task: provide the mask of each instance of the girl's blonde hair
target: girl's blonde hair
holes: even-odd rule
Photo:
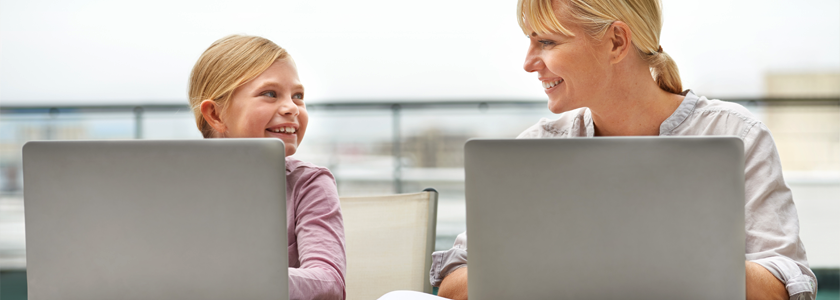
[[[654,79],[662,90],[677,94],[682,92],[682,86],[677,67],[673,59],[660,48],[659,41],[662,24],[661,11],[661,4],[659,0],[519,0],[517,9],[518,23],[526,35],[530,35],[529,29],[540,34],[549,33],[560,33],[570,36],[575,35],[559,21],[557,15],[569,15],[572,22],[581,26],[587,34],[594,38],[600,38],[614,21],[622,21],[628,25],[632,33],[632,43],[641,57],[648,62]]]
[[[277,60],[289,57],[287,51],[266,38],[254,36],[230,35],[214,42],[200,57],[191,72],[189,86],[189,102],[196,119],[196,125],[205,138],[210,138],[215,130],[208,124],[201,112],[200,105],[203,100],[214,100],[220,112],[224,112],[228,106],[234,90],[258,76],[266,70]]]

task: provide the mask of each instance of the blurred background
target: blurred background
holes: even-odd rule
[[[200,54],[215,40],[229,34],[261,35],[287,49],[294,57],[307,92],[310,126],[297,158],[331,168],[337,179],[341,196],[416,192],[431,186],[440,192],[436,249],[450,248],[456,235],[465,230],[463,143],[470,138],[512,138],[541,118],[555,118],[546,108],[546,98],[536,77],[521,70],[528,42],[516,23],[516,1],[412,1],[217,1],[116,1],[0,0],[0,299],[25,299],[25,236],[22,185],[21,146],[32,140],[105,139],[200,139],[187,103],[188,74]],[[777,1],[773,0],[663,0],[665,21],[660,44],[678,63],[684,86],[704,96],[742,103],[771,129],[781,156],[786,181],[793,191],[800,218],[801,236],[820,284],[818,299],[840,299],[840,48],[840,0]]]

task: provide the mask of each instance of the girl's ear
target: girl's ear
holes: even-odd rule
[[[203,100],[200,104],[200,110],[204,118],[207,122],[216,132],[221,133],[226,132],[226,126],[221,119],[221,111],[215,101],[207,99],[208,100]]]

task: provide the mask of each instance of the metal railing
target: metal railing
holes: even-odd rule
[[[437,101],[346,102],[312,103],[306,105],[312,120],[309,127],[303,159],[330,168],[336,176],[342,196],[411,192],[433,185],[440,193],[437,248],[441,249],[449,247],[457,234],[465,230],[463,211],[464,200],[463,179],[463,142],[472,137],[511,138],[543,117],[557,118],[547,110],[545,101],[491,101],[475,100]],[[112,138],[131,139],[158,138],[161,130],[182,132],[168,138],[201,138],[194,124],[192,112],[187,105],[125,105],[16,106],[0,105],[0,177],[4,185],[0,196],[21,199],[22,175],[20,149],[25,142],[36,139]],[[767,125],[773,132],[783,160],[796,162],[797,148],[811,164],[802,163],[801,171],[811,174],[827,171],[831,174],[840,174],[840,153],[835,157],[831,151],[840,151],[840,98],[795,99],[791,98],[733,99],[761,118],[776,120]],[[179,123],[154,127],[162,114]],[[840,187],[840,176],[830,175],[827,182]],[[800,197],[796,199],[798,206],[811,200]],[[94,122],[107,121],[96,126],[81,124],[88,121]],[[94,133],[102,127],[110,130],[106,134]],[[816,153],[824,153],[823,157],[817,157]],[[814,180],[806,175],[803,180]],[[812,139],[805,144],[803,138]],[[833,197],[823,195],[824,200]]]
[[[526,110],[536,115],[548,115],[545,101],[519,101],[511,100],[487,101],[477,100],[467,101],[463,100],[447,101],[438,100],[434,101],[339,102],[313,103],[306,105],[310,113],[329,112],[344,112],[365,111],[390,112],[390,143],[393,166],[392,176],[394,192],[403,192],[403,171],[404,167],[403,154],[404,129],[402,120],[405,114],[418,111],[451,111],[484,113],[489,111]],[[35,105],[31,106],[19,105],[0,105],[0,121],[9,121],[10,117],[23,117],[23,119],[36,119],[46,123],[61,118],[68,118],[98,115],[131,115],[133,122],[132,139],[145,139],[144,124],[149,114],[160,113],[192,113],[188,105],[169,104],[135,105],[125,105],[75,105],[59,106]],[[756,98],[754,99],[736,99],[730,100],[753,110],[765,107],[820,107],[828,109],[836,108],[840,111],[840,98],[813,98],[807,99],[785,98]],[[41,138],[52,139],[57,137],[46,129],[47,134]],[[4,160],[6,165],[11,164],[7,156]],[[13,141],[0,141],[7,144]]]

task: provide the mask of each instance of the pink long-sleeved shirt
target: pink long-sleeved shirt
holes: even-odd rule
[[[286,157],[286,192],[289,269],[289,289],[290,299],[345,299],[345,281],[346,263],[344,227],[335,180],[329,170],[291,157]]]

